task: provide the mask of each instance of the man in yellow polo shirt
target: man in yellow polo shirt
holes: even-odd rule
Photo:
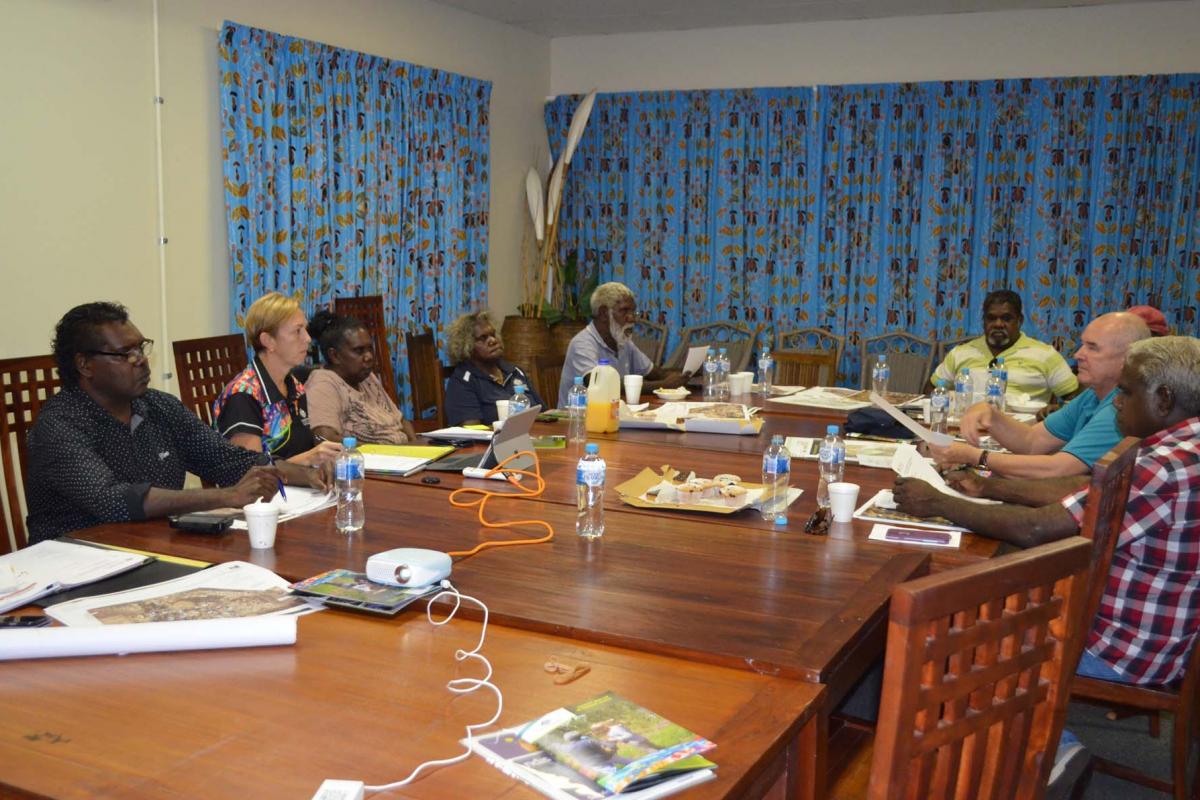
[[[943,379],[949,388],[953,386],[956,374],[963,369],[986,369],[995,364],[998,358],[1003,358],[1008,374],[1007,392],[1011,394],[1027,394],[1032,402],[1047,402],[1056,397],[1066,399],[1079,393],[1079,383],[1062,356],[1052,346],[1022,334],[1023,308],[1019,295],[1009,290],[996,290],[986,296],[983,306],[984,335],[953,348],[934,372],[932,380]]]

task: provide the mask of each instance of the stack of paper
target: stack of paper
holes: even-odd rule
[[[145,555],[99,548],[50,539],[0,557],[0,612],[25,605],[43,596],[68,588],[89,584],[136,567],[149,561]]]
[[[423,437],[431,439],[456,440],[490,441],[494,433],[488,426],[453,426],[428,432],[420,433]]]
[[[453,446],[401,445],[366,444],[358,447],[364,458],[365,467],[368,472],[375,472],[400,475],[408,475],[420,469],[432,461],[454,451]]]

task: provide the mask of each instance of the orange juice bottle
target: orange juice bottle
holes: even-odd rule
[[[587,431],[593,433],[615,432],[619,426],[620,376],[616,369],[612,367],[608,359],[601,359],[596,367],[591,371],[587,393],[587,409],[585,425]]]

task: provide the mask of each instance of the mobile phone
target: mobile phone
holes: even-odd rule
[[[49,625],[52,621],[50,617],[42,616],[24,616],[0,615],[0,630],[10,629],[31,628],[41,627]]]
[[[897,528],[890,528],[885,531],[884,538],[891,541],[901,541],[930,544],[940,544],[945,545],[950,543],[952,538],[950,534],[945,532]]]
[[[222,512],[194,512],[169,517],[169,523],[172,528],[198,533],[217,534],[224,532],[233,522],[235,516]]]

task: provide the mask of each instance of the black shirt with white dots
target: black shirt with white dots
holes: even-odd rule
[[[234,446],[201,421],[174,396],[152,389],[133,401],[131,424],[123,424],[78,387],[67,387],[44,404],[29,437],[30,464],[27,485],[28,526],[31,544],[81,529],[106,523],[144,519],[144,499],[151,487],[182,490],[187,471],[221,487],[236,484],[252,465],[268,463],[265,455]]]

